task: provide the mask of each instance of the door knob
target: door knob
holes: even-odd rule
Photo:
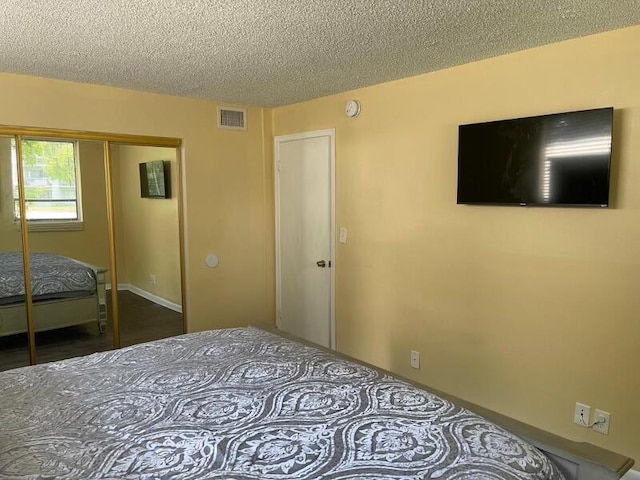
[[[318,267],[324,268],[326,267],[326,263],[325,260],[319,260],[321,261],[317,261],[316,263]]]

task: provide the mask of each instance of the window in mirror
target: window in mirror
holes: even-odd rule
[[[79,164],[77,152],[77,142],[71,141],[28,139],[22,139],[22,145],[26,217],[30,229],[69,229],[82,228]],[[12,145],[14,208],[14,218],[17,222],[20,217],[18,191],[16,150],[14,141]]]

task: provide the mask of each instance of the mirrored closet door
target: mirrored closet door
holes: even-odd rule
[[[59,360],[184,333],[183,294],[184,275],[181,225],[179,140],[172,139],[0,126],[0,370]]]
[[[180,239],[179,230],[179,178],[177,149],[169,148],[123,144],[112,144],[110,149],[116,241],[118,281],[118,297],[121,345],[125,346],[181,334],[183,333]]]
[[[19,205],[18,196],[18,176],[15,166],[15,140],[13,136],[0,136],[0,371],[30,365],[25,294],[25,281],[23,273],[23,262],[21,233],[19,227],[19,219],[16,214]]]
[[[39,363],[55,361],[111,349],[113,345],[113,328],[107,322],[106,286],[109,280],[109,246],[104,150],[103,142],[68,139],[23,137],[22,143],[25,201],[25,211],[28,228],[29,263],[33,304],[33,320],[35,331],[36,357]]]

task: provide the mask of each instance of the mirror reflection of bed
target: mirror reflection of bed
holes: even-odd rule
[[[114,335],[107,199],[104,142],[22,137],[22,152],[26,216],[29,226],[27,236],[36,360],[39,364],[111,349],[114,345]],[[169,170],[176,168],[176,149],[110,144],[112,196],[118,288],[117,303],[120,345],[124,346],[183,333],[177,196],[161,200],[141,198],[138,165],[142,161],[163,160],[169,163]],[[17,181],[16,138],[0,137],[0,370],[29,365],[27,319],[22,270],[22,246]],[[173,191],[178,192],[177,182]]]

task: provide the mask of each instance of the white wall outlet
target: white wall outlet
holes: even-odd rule
[[[343,244],[346,244],[347,242],[347,228],[343,227],[340,227],[339,230],[339,242]]]
[[[152,285],[156,285],[157,283],[157,278],[155,274],[150,274],[149,281]]]
[[[594,421],[593,430],[603,434],[608,435],[609,431],[610,421],[610,413],[597,409],[596,408],[594,416]]]
[[[576,402],[575,406],[574,415],[574,423],[584,427],[588,427],[590,422],[590,411],[591,407],[582,403]]]
[[[410,354],[410,365],[412,368],[419,369],[420,367],[420,353],[412,350]]]

